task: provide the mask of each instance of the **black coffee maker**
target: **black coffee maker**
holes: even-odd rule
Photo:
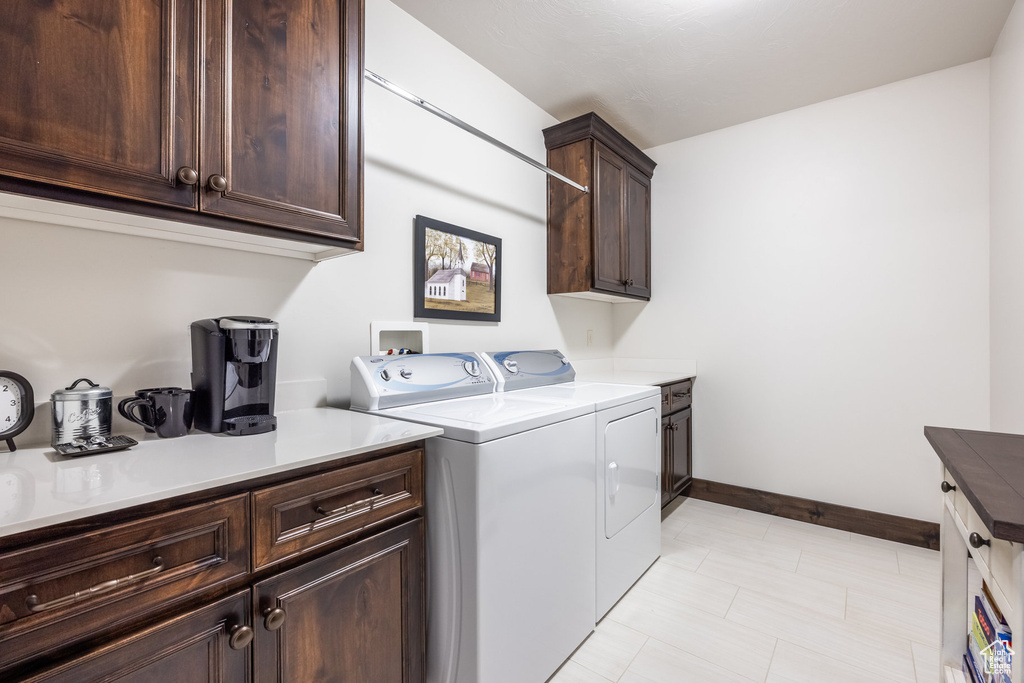
[[[233,316],[201,320],[191,323],[192,367],[192,386],[195,393],[194,426],[202,431],[235,435],[257,434],[276,430],[277,424],[274,409],[277,357],[278,323],[266,318]]]

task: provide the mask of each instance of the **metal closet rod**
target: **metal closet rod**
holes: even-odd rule
[[[369,70],[365,70],[364,74],[366,79],[378,85],[444,120],[516,157],[551,176],[580,190],[585,193],[589,192],[588,187],[579,184],[528,156],[494,138],[478,129],[442,110],[419,97],[397,86],[388,80]]]

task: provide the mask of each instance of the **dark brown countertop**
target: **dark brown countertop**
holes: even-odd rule
[[[925,426],[924,434],[960,488],[994,538],[1024,543],[1024,435],[1007,434]]]

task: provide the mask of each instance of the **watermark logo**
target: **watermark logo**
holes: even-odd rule
[[[1011,676],[1013,651],[1006,642],[998,638],[986,648],[980,652],[984,662],[985,673],[993,676]]]

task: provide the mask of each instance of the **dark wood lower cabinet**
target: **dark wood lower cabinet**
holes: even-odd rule
[[[126,638],[120,639],[75,658],[64,664],[27,679],[33,683],[85,683],[94,681],[129,683],[247,683],[250,669],[250,652],[247,646],[231,648],[233,628],[244,628],[250,611],[249,591],[245,590],[207,606],[166,621]]]
[[[662,503],[663,507],[686,490],[692,481],[692,437],[691,380],[686,381],[669,386],[663,387],[662,414]]]
[[[687,408],[670,416],[668,426],[671,455],[671,475],[669,483],[674,497],[680,494],[692,480],[691,421],[691,409]]]
[[[424,577],[420,568],[424,558],[423,520],[417,519],[253,585],[256,628],[255,651],[255,683],[319,683],[357,681],[381,683],[403,683],[423,680],[425,672],[424,628],[425,600]]]
[[[354,456],[334,466],[320,463],[300,472],[284,473],[165,501],[103,521],[91,518],[32,532],[30,537],[0,539],[0,681],[64,682],[297,683],[423,683],[426,677],[426,635],[423,441]],[[281,553],[268,555],[267,548],[286,548]],[[268,534],[249,533],[253,529],[269,529]]]

